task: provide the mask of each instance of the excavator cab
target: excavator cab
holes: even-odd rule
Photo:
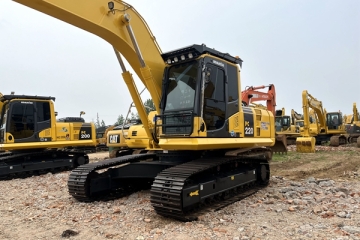
[[[242,64],[242,59],[216,51],[203,45],[193,45],[162,54],[163,59],[169,65],[165,68],[163,81],[162,98],[160,106],[161,114],[155,118],[161,121],[155,122],[160,147],[166,150],[182,147],[188,150],[205,150],[227,148],[252,147],[252,144],[245,143],[246,139],[251,139],[260,146],[269,146],[265,139],[272,138],[273,147],[277,141],[275,136],[273,115],[268,109],[249,106],[239,106],[242,100],[238,91],[239,87],[238,66]],[[290,118],[285,118],[281,120],[281,129],[289,126]],[[281,152],[286,152],[286,142],[281,141]],[[197,138],[197,144],[192,144],[189,138]],[[236,139],[244,139],[244,145],[239,144]],[[209,141],[215,142],[209,145]],[[277,153],[280,147],[276,147]]]
[[[38,99],[38,101],[29,100],[27,101],[25,96],[22,100],[14,99],[17,97],[14,95],[6,96],[5,100],[9,100],[4,103],[1,116],[1,136],[0,143],[18,143],[35,142],[39,141],[37,133],[43,130],[51,127],[51,119],[50,106],[49,99]]]
[[[342,124],[342,119],[343,121],[342,114],[339,112],[331,112],[326,114],[326,118],[328,129],[333,129],[335,130],[339,128]]]
[[[279,132],[287,130],[291,125],[290,116],[282,116],[280,117],[275,117],[276,132]]]

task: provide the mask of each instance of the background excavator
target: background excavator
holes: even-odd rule
[[[132,119],[128,123],[116,126],[115,128],[108,132],[107,137],[107,145],[109,148],[109,157],[112,158],[137,153],[143,153],[147,152],[146,148],[148,147],[148,139],[143,125],[140,119]],[[148,116],[148,120],[151,121],[155,117],[156,111],[151,111]]]
[[[286,115],[285,113],[285,109],[283,107],[280,115],[280,110],[275,118],[276,124],[276,133],[279,135],[285,135],[287,143],[287,145],[291,145],[296,144],[296,138],[301,135],[300,134],[301,129],[303,126],[303,117],[302,115],[297,113],[293,108],[291,111],[291,116]]]
[[[113,158],[126,155],[138,153],[146,153],[149,139],[147,137],[146,132],[142,123],[140,119],[129,119],[129,116],[133,107],[135,107],[134,103],[132,102],[125,118],[126,120],[120,125],[115,126],[106,133],[107,139],[107,145],[109,149],[109,157]],[[148,116],[148,121],[152,122],[156,114],[153,108],[143,105],[147,108]],[[145,89],[139,93],[141,94]]]
[[[241,93],[241,97],[243,106],[249,106],[254,107],[259,109],[263,109],[271,111],[275,117],[275,126],[279,120],[282,121],[282,117],[279,117],[280,112],[285,115],[285,109],[280,110],[276,110],[276,93],[274,84],[268,84],[270,85],[252,86],[247,86]],[[284,147],[287,147],[288,142],[286,139],[286,135],[282,134],[278,134],[278,130],[276,130],[276,143],[272,148],[273,152],[278,153],[284,153]],[[257,102],[261,101],[266,101],[266,107],[258,103]],[[259,91],[260,89],[264,89],[268,87],[268,91],[266,92]]]
[[[322,107],[322,102],[318,100],[311,95],[305,90],[302,93],[303,114],[304,118],[304,131],[301,135],[303,136],[297,138],[296,143],[298,152],[312,153],[315,152],[315,144],[319,144],[330,141],[330,146],[337,146],[342,145],[347,143],[346,134],[345,128],[342,122],[343,117],[341,112],[328,112]],[[309,111],[311,107],[314,111],[317,122],[310,128],[310,122]]]
[[[242,96],[242,102],[245,106],[249,106],[252,103],[260,101],[266,101],[266,108],[273,113],[274,117],[276,114],[276,97],[275,86],[272,84],[268,84],[270,85],[264,86],[265,85],[253,87],[255,86],[248,86],[243,90],[241,94]],[[261,89],[266,89],[264,88],[268,88],[268,92],[263,92],[257,90]]]
[[[54,97],[31,96],[25,95],[3,95],[0,93],[0,150],[6,151],[0,154],[0,178],[7,178],[16,174],[31,173],[35,171],[51,171],[66,168],[70,169],[89,162],[88,156],[82,151],[75,151],[71,152],[63,149],[69,147],[95,147],[95,129],[94,124],[88,123],[84,123],[83,119],[78,117],[69,117],[56,120],[56,113],[54,110]]]
[[[108,151],[106,135],[108,131],[114,128],[116,126],[101,126],[97,128],[96,129],[96,147],[95,151]]]
[[[351,116],[351,118],[349,122],[347,123],[343,123],[345,124],[345,128],[346,130],[348,143],[357,143],[357,146],[360,147],[360,120],[359,122],[360,117],[359,113],[357,109],[356,103],[353,103],[353,114],[348,116]]]
[[[130,188],[149,184],[151,188],[151,202],[157,214],[182,220],[192,220],[192,211],[206,203],[218,200],[220,204],[224,198],[236,196],[247,187],[253,191],[258,187],[268,185],[270,174],[269,162],[272,154],[271,148],[276,142],[275,135],[274,114],[270,111],[241,105],[241,93],[240,68],[243,61],[239,58],[203,45],[191,45],[164,53],[160,49],[146,22],[132,6],[122,1],[106,2],[98,0],[89,1],[81,0],[15,0],[17,2],[69,23],[103,38],[112,45],[123,72],[122,76],[129,90],[144,128],[148,141],[147,149],[152,151],[145,154],[133,154],[84,165],[77,168],[70,174],[68,185],[70,194],[78,200],[90,200],[94,196],[114,189],[125,191]],[[148,117],[131,74],[126,69],[119,52],[123,55],[148,90],[156,108],[156,116],[149,122]]]

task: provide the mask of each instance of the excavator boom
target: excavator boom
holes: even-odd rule
[[[111,11],[106,1],[98,0],[86,1],[88,0],[77,0],[76,3],[72,0],[14,0],[14,1],[31,8],[56,18],[94,34],[102,38],[108,42],[125,57],[138,76],[149,91],[157,109],[160,101],[162,83],[161,81],[165,64],[161,56],[161,50],[153,34],[145,21],[132,6],[123,1],[117,0]],[[139,114],[144,111],[140,106],[136,106]],[[143,116],[142,121],[146,121],[146,116]],[[116,12],[124,12],[120,16]]]

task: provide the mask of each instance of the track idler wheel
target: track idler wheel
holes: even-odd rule
[[[338,136],[333,136],[331,137],[330,138],[330,146],[336,147],[340,145],[340,137]]]
[[[358,137],[357,140],[357,147],[360,148],[360,137]]]
[[[260,164],[257,170],[257,179],[259,183],[259,184],[264,185],[268,185],[269,183],[270,175],[270,171],[269,164]]]
[[[89,163],[89,161],[86,157],[82,156],[80,156],[76,158],[75,165],[78,166],[83,165]]]

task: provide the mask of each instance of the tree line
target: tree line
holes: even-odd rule
[[[117,118],[116,122],[113,124],[111,125],[122,125],[126,120],[128,121],[136,119],[139,119],[139,116],[137,112],[131,112],[128,116],[128,117],[125,121],[125,118],[123,114],[120,114]],[[146,113],[149,114],[149,112],[155,110],[155,107],[153,102],[152,99],[147,99],[144,103]],[[99,116],[97,113],[97,117],[96,121],[93,121],[95,125],[96,128],[105,127],[107,126],[104,120],[101,120],[101,122]]]

